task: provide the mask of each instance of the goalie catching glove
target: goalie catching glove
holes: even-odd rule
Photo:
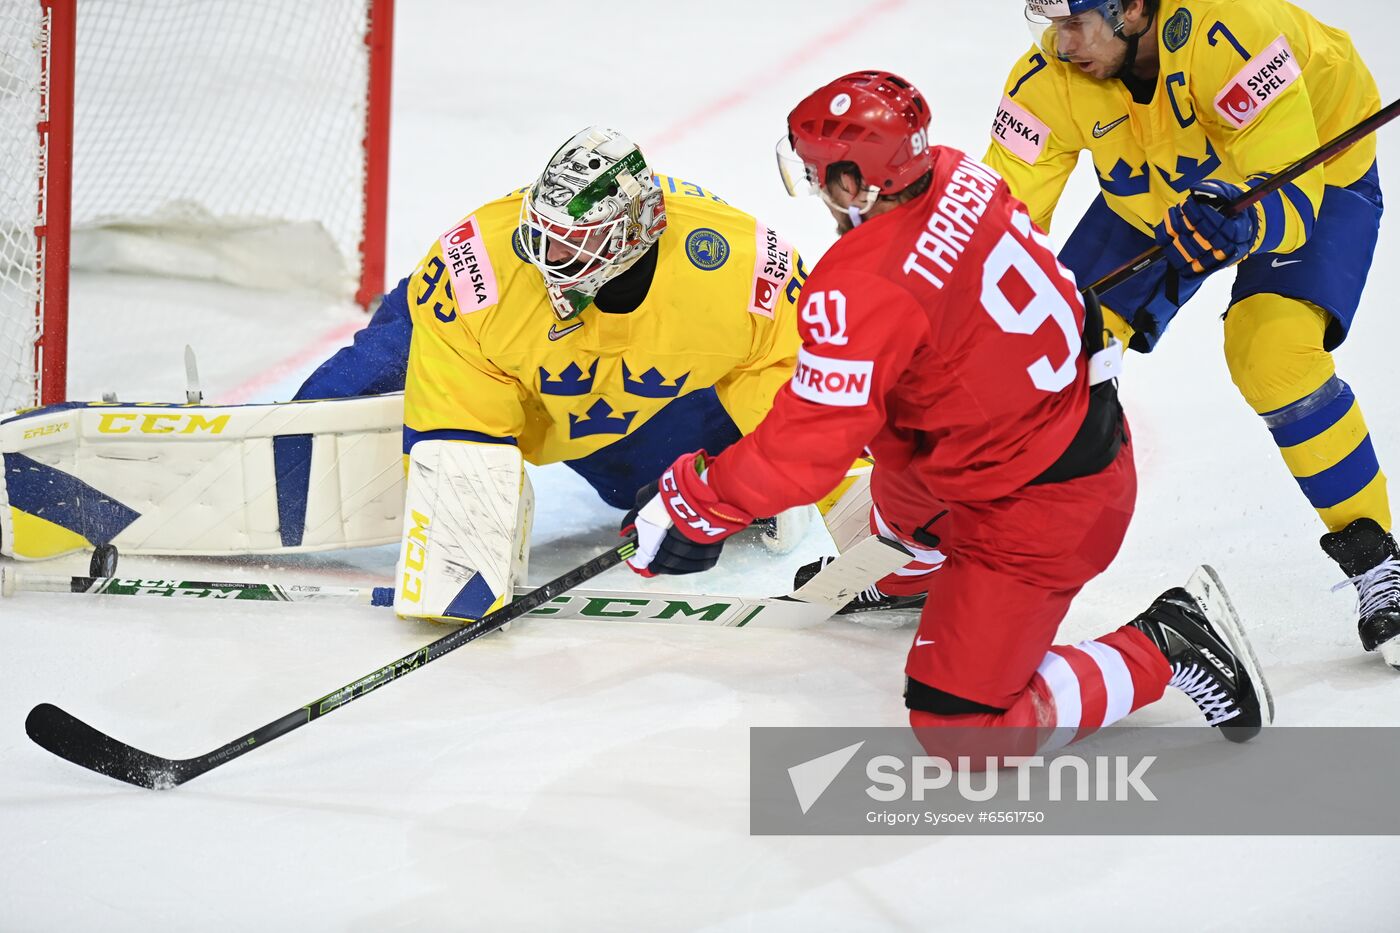
[[[707,465],[704,451],[681,456],[658,480],[638,492],[635,506],[623,520],[621,534],[636,532],[638,543],[637,553],[626,563],[638,574],[647,577],[663,574],[687,574],[709,570],[718,562],[724,539],[748,527],[755,517],[717,499],[705,476]]]
[[[1241,261],[1249,255],[1258,241],[1260,223],[1258,206],[1253,205],[1234,215],[1224,213],[1228,204],[1244,192],[1237,186],[1209,178],[1194,186],[1185,200],[1169,209],[1163,223],[1156,228],[1156,240],[1166,251],[1169,262],[1180,273],[1204,274]]]

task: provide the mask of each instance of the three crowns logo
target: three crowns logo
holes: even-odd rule
[[[1175,177],[1160,167],[1156,169],[1165,182],[1176,192],[1184,193],[1201,181],[1210,177],[1221,165],[1221,160],[1208,139],[1205,152],[1200,160],[1179,154],[1177,160]]]
[[[560,396],[583,396],[591,393],[598,368],[598,360],[595,359],[590,367],[586,378],[577,363],[571,362],[559,375],[557,379],[552,377],[544,367],[539,367],[540,387],[541,394]]]
[[[605,399],[598,399],[586,411],[584,415],[569,414],[570,438],[577,438],[605,434],[627,434],[638,411],[616,411]],[[541,395],[566,397],[581,397],[593,394],[600,360],[595,359],[586,372],[575,362],[570,362],[556,377],[544,367],[538,367]],[[680,395],[691,373],[687,372],[677,377],[669,385],[666,376],[653,366],[637,377],[623,360],[623,391],[629,395],[650,399],[672,399]]]
[[[613,417],[614,411],[605,400],[599,399],[588,409],[585,418],[569,413],[570,435],[572,439],[603,434],[626,434],[637,411],[622,412],[620,417]]]
[[[689,376],[688,372],[678,377],[674,385],[666,386],[666,377],[653,367],[648,369],[639,379],[634,380],[630,369],[624,359],[623,364],[623,383],[625,392],[638,397],[656,399],[677,397]]]

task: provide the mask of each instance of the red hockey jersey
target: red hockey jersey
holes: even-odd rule
[[[1086,355],[1082,351],[1085,308],[1072,275],[1058,263],[1048,238],[1034,227],[1024,206],[992,170],[954,149],[938,147],[930,190],[915,200],[866,222],[840,238],[812,271],[802,294],[799,327],[803,342],[795,372],[760,426],[714,460],[707,478],[720,499],[760,516],[814,501],[835,487],[854,458],[867,448],[876,460],[871,491],[885,518],[904,533],[927,520],[938,502],[983,502],[1005,497],[1040,475],[1065,451],[1085,418],[1089,398]]]

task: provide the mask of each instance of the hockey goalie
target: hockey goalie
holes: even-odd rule
[[[111,542],[127,553],[213,555],[324,550],[401,541],[394,608],[404,617],[473,620],[507,601],[526,571],[533,497],[524,465],[564,462],[589,482],[606,504],[626,510],[663,465],[690,448],[722,450],[757,425],[792,372],[798,344],[795,305],[804,275],[798,253],[771,229],[695,184],[654,173],[636,145],[615,130],[590,126],[563,143],[534,184],[480,207],[437,239],[414,271],[387,294],[371,325],[313,375],[292,404],[219,407],[74,403],[0,417],[5,482],[0,491],[0,554],[36,560]],[[783,517],[782,541],[799,537],[805,512]]]

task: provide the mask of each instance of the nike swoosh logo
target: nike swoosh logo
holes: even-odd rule
[[[556,341],[566,336],[576,330],[582,327],[584,322],[581,321],[561,330],[559,329],[557,324],[552,324],[548,333],[549,340]]]
[[[1279,261],[1276,257],[1271,263],[1272,268],[1282,268],[1282,267],[1294,264],[1300,263],[1304,260]]]
[[[919,647],[934,644],[934,639],[923,639],[917,636],[914,643],[915,647]]]
[[[1097,139],[1105,136],[1120,124],[1126,121],[1128,118],[1126,115],[1103,127],[1096,121],[1092,131],[1093,136]]]

